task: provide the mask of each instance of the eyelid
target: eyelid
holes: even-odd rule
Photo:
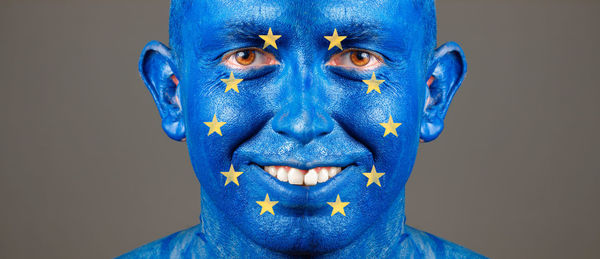
[[[224,54],[221,63],[236,69],[250,69],[255,68],[272,65],[276,65],[280,63],[279,62],[275,56],[271,53],[265,51],[261,49],[254,47],[248,47],[246,48],[241,48],[230,51]],[[246,65],[248,66],[232,64],[228,64],[226,63],[230,60],[232,56],[241,51],[254,51],[262,55],[269,60],[273,62],[272,64]]]
[[[372,70],[381,66],[385,64],[385,60],[383,56],[380,54],[371,50],[355,48],[349,48],[337,53],[333,54],[327,62],[326,65],[331,66],[340,67],[349,69],[362,70]],[[378,64],[374,67],[370,67],[362,66],[364,67],[356,66],[352,66],[336,64],[332,64],[333,60],[334,62],[336,58],[339,58],[345,55],[352,53],[353,52],[363,52],[367,53],[372,57],[376,59],[379,64]]]
[[[383,56],[378,53],[377,52],[365,49],[353,48],[348,48],[350,49],[346,49],[341,52],[334,55],[334,56],[339,54],[340,55],[349,53],[354,51],[361,52],[365,52],[374,57],[380,62],[383,64],[385,61],[383,57]]]

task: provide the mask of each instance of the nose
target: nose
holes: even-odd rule
[[[307,144],[314,139],[332,132],[334,125],[333,120],[327,111],[324,110],[323,105],[325,99],[323,89],[313,82],[313,76],[306,73],[293,73],[296,75],[303,75],[292,79],[284,96],[287,103],[276,113],[272,122],[272,127],[274,131],[280,134],[294,139],[303,144]]]
[[[332,119],[321,107],[302,101],[298,101],[290,103],[284,107],[275,116],[272,125],[273,130],[278,133],[294,139],[305,145],[317,137],[323,136],[329,133],[333,130],[333,123]]]

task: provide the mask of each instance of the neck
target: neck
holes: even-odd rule
[[[344,248],[322,256],[320,258],[387,258],[394,254],[392,250],[403,241],[405,237],[405,194],[403,189],[395,202],[382,217],[372,224],[365,232],[349,245]]]
[[[222,217],[220,213],[210,198],[202,191],[202,210],[200,216],[201,224],[200,228],[206,243],[208,251],[218,257],[241,258],[241,257],[260,256],[266,258],[291,258],[292,256],[270,250],[260,246],[253,242],[248,238],[238,229],[226,219]],[[324,255],[314,255],[309,257],[329,258],[352,257],[386,257],[396,245],[400,244],[404,237],[405,227],[404,199],[405,195],[403,190],[389,210],[361,235],[349,245],[343,248]],[[244,249],[235,249],[240,247]]]

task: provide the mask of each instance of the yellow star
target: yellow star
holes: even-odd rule
[[[381,93],[379,86],[386,80],[377,80],[374,71],[370,80],[363,80],[364,83],[368,85],[367,95],[368,94],[374,90],[378,92],[379,93]]]
[[[244,173],[242,172],[236,172],[234,169],[233,165],[232,164],[228,172],[222,172],[220,173],[227,177],[224,187],[225,186],[232,182],[239,186],[239,183],[237,178],[242,174]]]
[[[230,75],[231,76],[227,79],[219,79],[222,81],[226,84],[226,88],[225,93],[232,89],[239,93],[238,84],[242,82],[244,80],[242,79],[236,79],[234,76],[233,72],[231,72]]]
[[[342,41],[348,37],[346,36],[339,36],[337,30],[335,28],[332,36],[325,36],[323,37],[330,41],[330,44],[328,50],[330,50],[335,46],[336,46],[341,50],[343,50],[341,43],[341,41]]]
[[[398,137],[398,135],[396,129],[403,123],[394,123],[391,114],[387,123],[380,123],[381,126],[385,128],[384,138],[385,137],[391,133],[397,137]]]
[[[227,123],[225,122],[219,122],[217,119],[216,115],[215,113],[211,122],[203,122],[210,128],[208,134],[209,137],[212,133],[216,133],[215,132],[221,136],[222,136],[221,127]]]
[[[348,205],[350,203],[348,202],[341,202],[339,194],[338,195],[336,201],[337,202],[327,202],[329,205],[333,207],[332,213],[331,216],[332,216],[339,212],[340,213],[345,216],[346,216],[344,209],[344,207]]]
[[[276,50],[277,49],[276,40],[277,40],[282,36],[280,35],[273,35],[271,28],[269,28],[268,33],[267,35],[259,35],[259,37],[265,41],[263,48],[264,49],[265,49],[269,46],[273,46]]]
[[[262,215],[266,212],[270,212],[273,215],[275,215],[273,208],[273,206],[277,204],[279,202],[277,201],[270,201],[269,195],[267,193],[265,200],[263,201],[255,201],[261,206],[261,210],[260,215]]]
[[[379,179],[386,173],[378,173],[376,170],[375,166],[373,166],[371,172],[369,173],[364,173],[362,174],[368,178],[367,188],[368,187],[374,183],[381,187],[381,185]]]

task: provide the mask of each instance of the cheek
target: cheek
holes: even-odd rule
[[[394,87],[386,90],[382,88],[382,94],[372,93],[367,95],[363,92],[344,102],[339,102],[341,109],[334,115],[346,132],[367,147],[372,154],[377,168],[387,172],[386,177],[387,181],[397,185],[405,183],[409,175],[416,156],[419,140],[421,110],[419,93],[416,88],[388,86],[385,87]],[[381,124],[389,122],[390,115],[395,123],[402,123],[396,129],[397,136],[390,132],[384,137],[386,130]]]
[[[245,81],[239,84],[240,94],[232,90],[225,93],[226,86],[220,79],[230,76],[225,72],[211,74],[217,74],[216,78],[208,79],[190,80],[182,96],[187,139],[187,143],[194,170],[202,185],[206,187],[213,185],[220,187],[222,175],[217,172],[226,171],[230,167],[233,153],[239,146],[257,133],[268,121],[271,113],[267,105],[267,100],[257,91],[253,91],[255,82],[251,81]],[[211,133],[211,129],[206,123],[212,123],[215,114],[218,122],[225,123],[220,128],[221,135],[216,132]],[[234,168],[240,166],[234,164]]]

